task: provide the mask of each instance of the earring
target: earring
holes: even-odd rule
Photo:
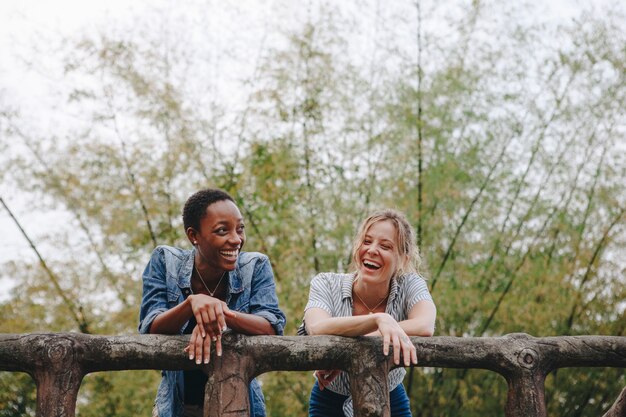
[[[197,245],[197,241],[194,241],[193,244],[196,245]]]

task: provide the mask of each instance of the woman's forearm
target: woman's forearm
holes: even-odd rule
[[[237,316],[233,317],[226,317],[226,322],[227,326],[236,332],[248,335],[275,335],[276,333],[274,328],[267,319],[257,315],[239,312],[235,312]]]
[[[187,298],[184,302],[158,315],[153,321],[150,327],[149,332],[153,334],[179,334],[182,327],[193,315],[189,298]]]
[[[192,295],[182,303],[158,315],[154,320],[150,328],[150,333],[157,334],[178,334],[180,330],[193,315],[191,304],[191,299]],[[272,335],[276,334],[274,329],[268,320],[260,316],[238,312],[233,312],[237,315],[234,317],[224,316],[228,327],[239,333],[251,335]]]
[[[378,329],[378,321],[384,313],[377,313],[374,314],[346,317],[330,317],[312,321],[305,319],[307,331],[310,335],[330,335],[353,336],[365,335]]]
[[[417,336],[428,337],[433,336],[434,332],[434,325],[429,320],[412,319],[399,322],[400,327],[403,329],[408,336]]]
[[[424,300],[417,303],[411,310],[409,314],[409,319],[398,322],[407,335],[412,336],[418,336],[429,337],[434,334],[436,315],[436,308],[433,302]]]

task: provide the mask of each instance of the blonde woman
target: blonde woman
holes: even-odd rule
[[[433,336],[436,315],[436,308],[423,277],[418,274],[419,254],[412,228],[404,215],[398,211],[387,209],[372,213],[361,225],[353,244],[351,273],[321,273],[312,280],[308,303],[305,309],[304,321],[299,330],[299,334],[355,336],[363,335],[382,336],[382,348],[385,355],[389,354],[389,345],[393,346],[394,364],[407,366],[418,363],[416,351],[408,336]],[[311,393],[309,408],[309,417],[351,417],[353,413],[348,375],[340,370],[316,371],[316,380]],[[402,368],[396,368],[389,373],[391,417],[406,417],[411,415],[408,397],[401,383],[407,371]]]

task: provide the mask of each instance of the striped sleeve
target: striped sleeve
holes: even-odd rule
[[[413,273],[403,277],[403,290],[400,292],[405,296],[404,303],[406,315],[410,311],[413,306],[420,301],[426,300],[433,301],[432,297],[429,291],[425,280],[419,275]]]
[[[305,313],[308,309],[315,308],[320,308],[326,311],[332,316],[334,316],[333,309],[333,294],[336,298],[339,289],[334,287],[333,282],[328,274],[323,274],[323,273],[315,276],[311,282],[308,302],[305,308]]]

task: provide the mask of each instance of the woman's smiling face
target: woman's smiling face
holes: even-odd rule
[[[200,219],[200,231],[196,232],[197,244],[204,260],[215,270],[228,271],[235,269],[238,256],[241,248],[245,241],[245,233],[242,215],[237,207],[232,201],[226,200],[222,200],[209,205],[206,210],[206,215]]]
[[[397,232],[394,224],[388,220],[381,220],[372,224],[366,232],[357,252],[358,262],[357,267],[358,273],[360,278],[374,282],[388,282],[396,272],[399,266],[399,259],[397,243]]]

